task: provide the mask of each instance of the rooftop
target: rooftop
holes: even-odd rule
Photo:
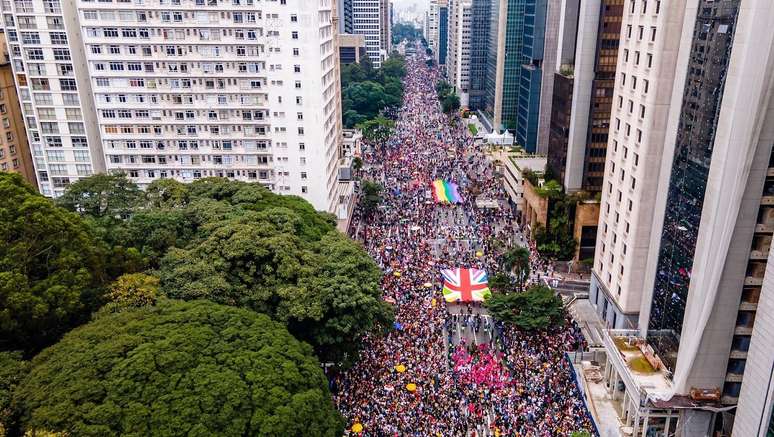
[[[669,372],[663,365],[652,349],[643,338],[639,337],[639,330],[617,330],[606,330],[603,341],[608,352],[609,359],[613,362],[617,369],[626,369],[622,374],[623,383],[627,385],[628,391],[636,393],[649,399],[669,399],[672,395],[672,383]]]

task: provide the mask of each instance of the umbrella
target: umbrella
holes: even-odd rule
[[[406,367],[404,365],[400,364],[399,364],[395,366],[395,370],[399,373],[402,373],[406,371]]]
[[[363,431],[363,425],[360,423],[354,423],[351,428],[352,432],[359,433]]]
[[[412,383],[408,383],[406,386],[407,391],[411,392],[415,392],[417,388],[416,384]]]
[[[396,271],[392,274],[396,277],[400,277],[401,275],[402,274],[398,271]]]

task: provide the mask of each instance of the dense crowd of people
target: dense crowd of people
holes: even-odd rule
[[[381,204],[374,212],[356,211],[353,236],[362,242],[384,272],[382,286],[384,299],[395,306],[397,328],[384,335],[367,336],[355,365],[335,378],[333,385],[336,405],[348,421],[350,432],[370,436],[563,436],[579,430],[593,431],[588,413],[563,352],[577,348],[582,339],[572,324],[545,332],[528,333],[493,322],[482,308],[445,303],[441,293],[440,269],[471,266],[491,272],[498,271],[498,254],[517,241],[512,211],[480,144],[475,143],[458,117],[441,113],[434,87],[439,75],[419,59],[409,59],[404,101],[391,138],[364,151],[363,177],[381,183],[385,188]],[[457,182],[463,202],[458,204],[436,204],[428,186],[435,179]],[[477,197],[498,202],[499,208],[477,208]]]

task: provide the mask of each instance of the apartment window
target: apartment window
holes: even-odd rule
[[[298,31],[292,31],[291,34],[292,39],[296,40],[299,39],[299,35]]]
[[[300,55],[300,51],[299,48],[293,48],[292,50],[293,56],[298,56]]]
[[[655,42],[656,36],[656,27],[651,27],[650,30],[650,40],[651,42]]]
[[[306,180],[307,178],[307,172],[302,172],[300,173],[301,177],[302,180]]]
[[[618,96],[618,108],[622,108],[623,102],[623,98],[622,96]]]
[[[639,113],[640,118],[644,118],[645,116],[645,106],[643,105],[641,105],[639,106],[640,110],[640,115]]]
[[[639,51],[635,51],[634,62],[635,65],[639,65],[640,57],[640,53]]]
[[[644,14],[647,12],[647,0],[643,0],[641,13]]]
[[[77,87],[76,82],[74,79],[59,79],[60,87],[61,91],[77,91]]]
[[[71,60],[69,49],[60,48],[57,48],[53,49],[54,59],[58,61],[67,61]]]
[[[632,25],[627,25],[627,38],[631,38],[632,36]]]
[[[294,72],[296,73],[300,73],[301,71],[301,66],[299,65],[294,65]]]
[[[302,186],[301,189],[302,193],[307,193],[308,191],[308,187],[306,186]]]
[[[52,162],[60,162],[64,161],[64,151],[54,150],[47,150],[46,153],[48,160]]]
[[[632,76],[632,84],[631,89],[634,90],[636,89],[637,79],[637,77],[636,76]]]
[[[624,55],[624,62],[628,62],[629,52],[629,50],[628,49],[624,49],[623,53]]]
[[[297,15],[293,14],[291,14],[290,19],[290,21],[294,23],[298,21]]]
[[[636,4],[635,0],[632,0],[631,2],[630,9],[630,13],[634,13],[635,11],[635,6],[636,8],[635,2]]]
[[[642,131],[641,129],[637,129],[637,142],[640,143],[642,142]]]
[[[653,58],[652,54],[648,53],[646,56],[647,62],[647,67],[650,68],[652,67],[652,62]]]
[[[622,72],[621,75],[621,84],[623,87],[626,83],[626,74]]]
[[[44,58],[42,49],[38,48],[33,48],[31,49],[27,49],[26,52],[26,56],[28,60],[43,60]]]
[[[304,127],[298,127],[298,131],[297,129],[299,135],[304,135]]]
[[[638,40],[642,40],[644,36],[644,26],[638,26]]]
[[[301,89],[301,81],[295,81],[295,88],[297,89]]]
[[[90,161],[89,152],[88,150],[75,150],[73,151],[74,159],[75,161],[82,162],[88,162]]]
[[[649,82],[647,79],[643,79],[643,92],[646,93],[648,92],[649,86]]]
[[[657,0],[656,3],[655,13],[658,14],[660,12],[661,0]]]
[[[634,153],[634,165],[637,166],[638,164],[639,159],[639,155],[636,153]]]
[[[37,45],[41,44],[41,42],[40,37],[38,32],[21,32],[21,35],[22,43],[26,44]]]
[[[305,151],[305,143],[299,143],[298,146],[299,146],[299,150],[303,151],[304,149]]]

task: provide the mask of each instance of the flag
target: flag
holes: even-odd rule
[[[473,268],[469,269],[465,268],[458,268],[454,269],[445,269],[441,272],[444,279],[444,284],[443,291],[444,297],[447,302],[454,302],[458,301],[462,302],[483,301],[486,297],[491,296],[491,292],[488,286],[488,278],[486,272],[483,270]]]
[[[462,199],[458,191],[458,185],[452,182],[438,179],[432,182],[431,187],[434,200],[439,203],[461,203]]]

